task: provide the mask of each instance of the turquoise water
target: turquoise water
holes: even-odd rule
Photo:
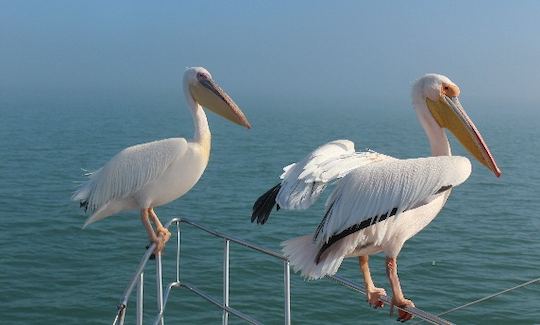
[[[89,92],[5,93],[0,100],[0,262],[0,322],[4,324],[84,324],[111,323],[116,306],[147,244],[146,236],[136,212],[119,214],[81,231],[84,217],[69,198],[77,183],[83,180],[81,168],[96,169],[124,146],[172,136],[190,136],[191,120],[185,109],[181,93],[145,94]],[[540,147],[540,115],[536,107],[516,107],[477,102],[463,98],[462,102],[482,132],[503,171],[499,180],[475,162],[470,180],[452,192],[448,203],[436,220],[406,244],[399,258],[399,271],[405,293],[422,309],[437,313],[540,276],[540,204],[537,199],[540,188],[540,168],[536,160]],[[322,203],[306,212],[280,212],[273,215],[265,227],[249,223],[251,205],[258,196],[275,183],[282,167],[300,158],[315,147],[332,139],[345,138],[355,141],[358,149],[368,148],[399,157],[413,157],[428,154],[427,142],[407,99],[400,103],[384,104],[375,102],[368,107],[342,103],[321,103],[301,106],[302,100],[263,101],[235,96],[254,126],[249,132],[210,115],[213,143],[211,161],[200,183],[184,197],[156,210],[163,221],[179,215],[189,217],[216,230],[277,250],[280,242],[288,238],[311,232],[321,219]],[[361,296],[328,280],[308,282],[292,275],[292,318],[296,324],[394,324],[386,308],[380,312],[370,309]],[[274,260],[231,245],[231,305],[267,323],[280,324],[282,317],[282,266]],[[540,284],[535,284],[451,314],[446,318],[458,323],[493,324],[531,324],[540,322]],[[222,242],[191,229],[183,233],[182,277],[221,298]],[[221,313],[203,300],[185,291],[174,291],[168,305],[167,323],[213,324],[221,322]],[[376,283],[387,288],[382,255],[372,258],[371,268]],[[357,261],[351,258],[342,265],[339,273],[360,283]],[[171,280],[174,273],[174,250],[171,244],[165,255],[166,280]],[[153,286],[147,285],[146,318],[153,316]],[[152,285],[152,269],[147,272],[147,283]],[[243,323],[231,316],[231,323]],[[132,306],[128,318],[134,320]],[[454,146],[456,154],[464,152]]]

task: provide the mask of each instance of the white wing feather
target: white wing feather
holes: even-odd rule
[[[355,152],[354,143],[348,140],[337,140],[325,144],[319,147],[297,163],[292,164],[283,168],[284,172],[281,176],[281,188],[277,196],[276,201],[280,207],[287,209],[306,209],[316,201],[328,184],[348,174],[351,170],[377,162],[393,158],[372,151],[360,152]]]
[[[471,172],[471,164],[467,158],[456,156],[433,157],[403,160],[389,159],[377,164],[373,164],[352,171],[343,178],[338,184],[328,200],[326,215],[321,224],[321,231],[317,237],[317,242],[324,243],[328,241],[330,237],[371,218],[374,223],[382,214],[388,214],[396,208],[396,214],[394,219],[398,218],[400,213],[423,204],[439,190],[447,186],[457,186],[466,180]],[[379,233],[375,245],[384,239],[384,233]]]
[[[157,179],[171,164],[176,158],[183,155],[187,149],[187,141],[183,138],[171,138],[128,147],[117,154],[100,169],[89,175],[89,180],[81,185],[81,187],[73,194],[72,200],[87,201],[87,207],[92,213],[110,201],[126,198],[142,189],[147,184]]]

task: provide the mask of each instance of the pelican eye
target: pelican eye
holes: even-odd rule
[[[197,78],[200,79],[209,79],[209,76],[204,73],[200,72],[198,73],[197,74]]]

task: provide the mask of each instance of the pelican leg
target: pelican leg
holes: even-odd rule
[[[156,247],[155,252],[159,252],[158,248],[159,248],[160,244],[160,240],[156,234],[155,233],[149,220],[149,209],[141,209],[141,220],[147,232],[149,240],[154,243],[156,243]]]
[[[171,235],[171,234],[161,223],[157,215],[154,211],[153,208],[148,208],[148,212],[156,228],[156,233],[158,238],[161,243],[157,246],[161,249],[158,250],[158,252],[162,251],[166,243],[169,239]]]
[[[415,307],[414,303],[410,300],[404,298],[401,287],[397,271],[397,257],[386,257],[386,268],[387,276],[389,280],[391,287],[393,295],[392,300],[392,304],[401,308],[408,307]],[[398,314],[398,321],[404,322],[411,319],[413,316],[410,314],[399,309]],[[391,310],[392,313],[392,307]]]
[[[375,287],[373,280],[372,280],[368,264],[369,256],[359,256],[359,263],[360,269],[363,275],[366,294],[369,305],[376,309],[384,307],[384,303],[378,299],[381,297],[386,296],[386,292],[384,288],[379,288]]]

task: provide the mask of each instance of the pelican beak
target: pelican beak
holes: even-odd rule
[[[489,169],[498,177],[501,175],[501,171],[497,165],[490,151],[478,130],[463,108],[459,101],[457,96],[451,97],[443,94],[438,101],[434,101],[426,97],[427,106],[434,118],[440,126],[446,128],[452,132],[463,146],[481,163]]]
[[[198,82],[193,83],[189,87],[192,95],[199,104],[209,109],[215,113],[227,119],[232,122],[250,129],[251,126],[245,115],[227,93],[222,89],[210,78],[203,75],[197,77]]]

